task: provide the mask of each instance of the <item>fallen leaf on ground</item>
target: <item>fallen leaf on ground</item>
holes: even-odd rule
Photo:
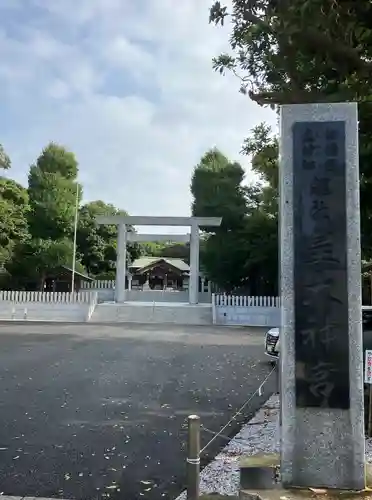
[[[109,490],[113,489],[117,489],[118,487],[118,485],[117,484],[113,484],[111,485],[106,487],[106,489],[110,489]]]

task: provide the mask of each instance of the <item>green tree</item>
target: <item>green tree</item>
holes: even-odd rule
[[[77,247],[82,257],[82,263],[92,276],[105,276],[105,279],[114,279],[116,266],[117,228],[115,225],[97,225],[95,221],[96,217],[102,215],[128,215],[123,211],[118,209],[111,204],[107,204],[101,200],[98,200],[87,203],[80,208],[77,232]],[[140,245],[136,243],[131,243],[127,245],[127,254],[128,264],[140,256],[142,251]],[[133,231],[133,228],[128,229]]]
[[[28,203],[28,197],[27,190],[13,180],[2,177],[0,177],[0,265],[11,259],[14,246],[19,243],[26,241],[28,237],[27,212],[29,208]]]
[[[14,257],[6,268],[13,278],[13,286],[17,288],[33,288],[36,286],[42,291],[44,287],[45,280],[48,274],[59,267],[71,263],[73,252],[73,244],[71,240],[65,239],[54,240],[48,239],[34,238],[22,244],[20,244],[15,248]],[[79,268],[79,261],[76,267]]]
[[[31,166],[28,179],[28,188],[30,208],[29,219],[29,227],[32,238],[50,239],[55,240],[72,237],[73,231],[76,201],[76,191],[79,190],[79,200],[82,196],[82,189],[77,183],[78,165],[74,155],[61,146],[51,143],[43,151],[37,160],[36,165]]]
[[[279,152],[278,139],[272,132],[271,128],[262,122],[261,124],[253,128],[249,137],[245,139],[242,150],[242,153],[249,156],[251,160],[251,167],[253,172],[259,175],[260,180],[262,184],[258,190],[256,198],[256,207],[259,205],[261,210],[274,217],[278,216],[279,177],[279,160],[278,156]]]
[[[81,198],[81,187],[77,182],[78,165],[74,155],[61,146],[51,143],[42,152],[35,165],[31,166],[28,179],[28,189],[29,209],[27,213],[29,236],[26,240],[16,245],[12,261],[7,266],[7,270],[11,274],[13,282],[21,286],[28,286],[32,283],[36,284],[42,291],[46,275],[53,269],[62,265],[72,266],[73,231],[76,205],[76,192]],[[79,266],[79,255],[77,255],[77,266]]]
[[[217,228],[208,228],[209,234],[201,250],[201,264],[208,278],[228,292],[243,288],[249,294],[277,294],[277,218],[268,211],[263,198],[264,188],[259,184],[248,186],[243,186],[244,172],[240,164],[232,163],[219,151],[214,150],[205,154],[194,171],[191,184],[193,199],[193,215],[202,216],[222,216],[222,225]],[[254,141],[248,146],[253,147]]]
[[[181,259],[188,263],[189,263],[190,249],[189,243],[171,243],[161,246],[157,254],[159,257],[176,258]]]
[[[257,208],[246,214],[242,227],[230,231],[218,230],[213,234],[209,235],[201,252],[201,262],[208,278],[228,292],[239,291],[252,295],[276,295],[278,291],[278,231],[277,218],[268,215],[263,211]]]
[[[189,262],[189,251],[190,253],[189,243],[156,242],[154,241],[152,242],[142,243],[140,246],[142,255],[152,256],[156,257],[173,258],[178,258],[184,260],[185,262]]]
[[[0,143],[0,169],[8,170],[11,166],[11,162],[10,158],[6,153],[2,145]]]
[[[151,241],[149,242],[144,242],[140,244],[141,252],[142,255],[157,257],[161,255],[166,245],[162,242]]]
[[[113,205],[107,204],[100,200],[86,203],[80,208],[77,232],[77,247],[82,256],[82,262],[89,274],[93,276],[103,274],[112,275],[114,278],[116,263],[116,246],[117,230],[115,225],[106,225],[98,226],[95,222],[95,218],[100,215],[116,215],[118,211]]]
[[[12,258],[13,249],[17,244],[26,240],[28,236],[27,215],[29,207],[27,190],[13,180],[0,175],[0,268]],[[0,143],[0,168],[6,170],[11,167],[11,160]]]
[[[232,32],[230,38],[231,52],[220,55],[213,60],[214,69],[222,74],[231,70],[239,79],[241,92],[262,105],[268,104],[274,107],[279,104],[344,101],[358,101],[359,115],[361,219],[362,225],[362,249],[365,260],[372,258],[372,96],[371,88],[372,78],[372,2],[348,2],[321,0],[295,0],[290,2],[273,0],[233,0],[231,12],[218,1],[213,4],[210,13],[210,22],[217,24],[223,23],[226,17],[232,14]]]
[[[230,229],[234,227],[238,227],[242,224],[246,211],[245,191],[242,185],[244,177],[244,171],[240,164],[236,162],[232,163],[217,149],[213,149],[206,152],[201,159],[200,163],[195,167],[192,177],[191,184],[191,193],[193,197],[192,208],[192,213],[194,216],[213,217],[222,217],[222,223],[221,228],[226,229]],[[206,232],[215,231],[210,228],[204,228]]]
[[[194,170],[191,181],[192,211],[192,216],[203,216],[222,217],[222,225],[218,228],[204,228],[209,235],[201,252],[201,265],[208,278],[220,286],[230,290],[234,287],[241,284],[242,257],[245,253],[240,244],[238,233],[242,228],[246,211],[246,203],[245,194],[242,184],[244,177],[244,171],[238,163],[232,163],[217,148],[206,152]]]
[[[217,0],[210,9],[210,22],[221,25],[231,13],[232,30],[230,41],[233,53],[221,55],[214,60],[214,68],[222,73],[226,70],[232,70],[241,80],[241,91],[260,104],[270,104],[341,101],[370,96],[372,77],[371,69],[372,43],[371,19],[372,9],[372,2],[347,2],[323,0],[293,0],[289,1],[267,0],[232,0],[231,12]]]

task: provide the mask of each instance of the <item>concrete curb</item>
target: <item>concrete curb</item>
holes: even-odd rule
[[[55,498],[37,497],[20,497],[14,496],[0,495],[0,499],[3,500],[56,500]],[[67,500],[65,499],[58,499],[61,500]]]

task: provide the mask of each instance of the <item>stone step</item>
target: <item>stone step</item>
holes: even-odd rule
[[[113,304],[98,304],[91,318],[91,321],[100,323],[109,322],[125,322],[148,323],[160,323],[192,325],[212,325],[212,311],[211,306],[193,306],[172,304],[168,305],[157,305],[153,306],[149,305]]]
[[[254,455],[244,456],[240,461],[239,465],[240,471],[240,486],[241,490],[263,490],[276,488],[278,483],[279,454],[256,454]]]

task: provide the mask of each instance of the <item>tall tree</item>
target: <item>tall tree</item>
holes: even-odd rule
[[[222,216],[222,227],[211,229],[201,252],[201,264],[208,278],[229,292],[242,287],[250,294],[269,294],[277,292],[277,218],[263,210],[262,194],[264,189],[259,185],[243,186],[244,172],[240,164],[232,163],[219,151],[214,150],[204,155],[201,161],[195,168],[191,184],[193,199],[193,215],[206,216]]]
[[[70,265],[73,253],[73,244],[71,239],[62,239],[56,240],[48,239],[34,238],[16,246],[13,260],[8,264],[7,269],[12,277],[12,285],[16,288],[21,288],[32,289],[36,286],[39,290],[43,291],[45,280],[48,274],[59,267],[65,265]],[[77,261],[77,270],[79,267],[79,261]]]
[[[178,258],[184,260],[185,262],[189,262],[189,256],[190,252],[189,243],[156,242],[155,241],[151,242],[147,242],[140,245],[142,255],[157,257],[172,258]]]
[[[79,199],[81,199],[81,188],[77,183],[78,165],[74,155],[61,146],[51,143],[42,152],[35,165],[31,166],[28,179],[28,188],[30,208],[29,221],[30,233],[33,238],[50,239],[56,240],[61,238],[72,237],[76,202],[76,190],[80,190]]]
[[[272,132],[271,128],[262,122],[261,124],[253,128],[249,137],[245,139],[242,150],[243,154],[248,155],[251,159],[251,165],[252,171],[258,175],[262,184],[261,189],[259,190],[257,199],[261,210],[276,218],[278,214],[279,176],[279,155],[278,138]]]
[[[82,257],[82,262],[90,275],[101,277],[105,276],[108,279],[114,279],[115,275],[116,261],[117,233],[117,227],[114,225],[102,225],[98,226],[95,222],[95,218],[100,215],[115,215],[119,214],[126,215],[126,212],[118,209],[113,204],[107,204],[99,199],[88,203],[82,206],[79,212],[79,217],[77,235],[77,247]],[[142,252],[140,245],[136,243],[131,243],[127,245],[127,258],[129,263],[135,260]],[[133,231],[133,228],[128,229]]]
[[[199,163],[194,170],[191,182],[191,192],[193,197],[192,208],[192,214],[196,216],[209,216],[222,217],[222,229],[230,229],[241,225],[246,212],[245,192],[242,184],[244,177],[244,171],[240,164],[231,162],[217,149],[213,149],[206,152]],[[206,232],[213,231],[209,228],[205,228]]]
[[[188,263],[189,263],[190,253],[190,247],[189,243],[170,243],[161,246],[157,252],[157,256],[167,258],[176,258],[181,259]]]
[[[27,240],[28,236],[27,212],[29,211],[27,190],[13,180],[5,178],[0,176],[0,265],[9,261],[12,257],[14,246]]]
[[[273,104],[348,100],[370,95],[372,79],[372,41],[371,22],[372,6],[371,2],[347,2],[323,0],[232,0],[232,8],[231,12],[217,0],[210,9],[210,22],[221,24],[231,13],[232,31],[230,41],[234,54],[222,54],[214,60],[215,69],[223,73],[225,69],[234,71],[241,80],[241,90],[260,104]]]
[[[270,105],[315,102],[359,101],[360,177],[362,235],[362,249],[365,258],[372,258],[372,91],[372,2],[347,2],[323,0],[283,0],[232,0],[232,12],[218,1],[214,3],[210,11],[210,22],[221,24],[231,13],[232,29],[230,40],[232,52],[218,55],[213,61],[214,68],[222,74],[226,71],[231,71],[240,79],[240,91],[261,105]]]
[[[27,213],[29,209],[28,200],[28,194],[26,189],[12,179],[0,175],[0,267],[6,265],[12,257],[15,245],[25,241],[28,237]],[[11,160],[0,143],[0,169],[7,170],[11,168]]]
[[[35,164],[30,168],[28,188],[29,206],[28,216],[29,238],[16,246],[14,258],[7,267],[13,278],[21,286],[26,286],[30,283],[37,283],[42,290],[46,274],[54,268],[64,265],[72,266],[72,238],[75,213],[77,188],[81,192],[81,188],[76,181],[78,170],[78,166],[74,155],[61,146],[51,143],[45,148]],[[79,266],[79,255],[77,255],[77,265]]]

